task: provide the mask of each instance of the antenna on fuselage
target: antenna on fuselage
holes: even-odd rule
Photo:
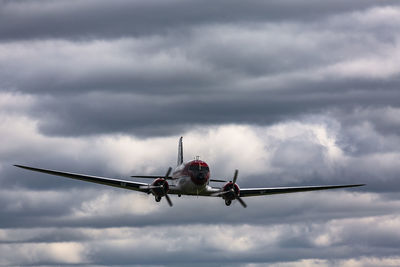
[[[181,136],[179,140],[178,149],[178,153],[177,166],[181,165],[183,162],[183,137]]]

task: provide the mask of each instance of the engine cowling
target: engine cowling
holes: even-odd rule
[[[168,182],[164,179],[163,178],[159,178],[155,180],[154,180],[151,187],[151,192],[156,196],[161,197],[165,196],[168,192],[169,190],[169,186]]]
[[[222,198],[226,200],[233,200],[240,196],[240,190],[239,186],[235,183],[231,182],[229,182],[225,184],[222,191],[226,192],[226,193],[222,195]]]

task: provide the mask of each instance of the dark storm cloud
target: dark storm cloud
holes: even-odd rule
[[[195,28],[185,35],[175,31],[159,37],[100,41],[71,42],[50,40],[44,41],[4,43],[1,47],[7,52],[2,55],[0,63],[3,78],[1,84],[5,89],[22,91],[33,94],[51,93],[59,95],[90,91],[134,92],[145,94],[179,94],[187,92],[224,92],[232,90],[259,90],[314,86],[326,86],[324,82],[335,82],[338,90],[342,87],[340,82],[348,86],[355,82],[378,86],[386,76],[395,76],[380,86],[397,83],[396,70],[391,57],[396,54],[399,35],[394,31],[387,34],[395,40],[388,44],[386,38],[379,35],[387,25],[382,22],[378,22],[379,29],[375,32],[365,29],[363,33],[356,27],[366,24],[354,18],[344,17],[345,22],[331,22],[328,18],[319,23],[312,22],[297,24],[268,25],[262,24],[242,26],[226,25]],[[364,64],[378,63],[382,69],[363,68]],[[345,34],[341,28],[350,23]]]
[[[113,94],[93,94],[77,97],[50,98],[31,110],[33,118],[39,119],[39,129],[47,135],[70,136],[117,132],[134,134],[138,136],[161,135],[173,135],[194,126],[227,123],[269,125],[279,121],[299,118],[304,115],[325,112],[337,109],[345,110],[350,114],[356,112],[358,107],[379,107],[383,104],[395,107],[399,105],[400,91],[387,89],[383,91],[352,90],[356,85],[349,84],[346,88],[340,88],[341,93],[331,91],[328,87],[330,83],[326,82],[323,86],[328,92],[319,92],[304,88],[296,88],[299,92],[285,92],[275,91],[259,92],[245,92],[214,93],[182,95],[178,97],[165,95],[160,97],[141,95]],[[382,126],[381,130],[391,130]],[[334,91],[335,85],[331,85]]]
[[[208,2],[188,1],[127,1],[123,0],[115,1],[93,1],[89,0],[83,1],[26,1],[1,1],[0,38],[6,40],[48,38],[115,38],[129,36],[156,34],[162,34],[169,30],[180,27],[185,28],[189,25],[255,21],[309,20],[316,19],[337,13],[353,11],[379,5],[387,5],[396,1],[387,1],[380,3],[373,1],[354,1],[350,3],[344,0],[327,3],[323,3],[319,1],[270,1],[266,2],[252,1],[245,4],[240,1],[212,1]]]
[[[27,93],[37,100],[31,111],[43,133],[61,136],[75,136],[108,133],[132,133],[140,136],[153,135],[158,136],[175,134],[194,125],[214,125],[222,123],[233,123],[266,125],[304,115],[340,109],[350,112],[360,107],[373,107],[398,106],[398,69],[396,65],[397,49],[399,37],[396,30],[389,31],[390,26],[381,18],[383,13],[393,17],[398,10],[389,6],[382,10],[372,9],[350,13],[353,7],[338,3],[349,8],[345,13],[335,13],[316,19],[297,23],[285,21],[278,24],[270,23],[260,20],[251,24],[236,25],[228,22],[215,25],[210,24],[192,27],[186,25],[185,35],[179,28],[159,36],[100,41],[96,40],[75,42],[60,40],[10,42],[3,44],[4,53],[0,62],[2,75],[1,86],[7,91]],[[50,7],[57,9],[54,3]]]

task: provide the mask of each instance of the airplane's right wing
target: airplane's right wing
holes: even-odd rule
[[[240,197],[246,197],[255,196],[266,195],[280,194],[293,193],[300,192],[313,191],[322,190],[337,189],[342,188],[357,187],[366,185],[364,184],[350,184],[348,185],[336,185],[316,186],[312,186],[290,187],[284,187],[262,188],[241,188],[240,191]]]

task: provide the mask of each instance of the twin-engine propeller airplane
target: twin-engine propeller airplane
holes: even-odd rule
[[[262,188],[240,188],[237,184],[238,170],[235,170],[232,181],[228,181],[217,179],[210,179],[210,172],[209,167],[206,162],[197,159],[184,163],[183,160],[183,146],[182,136],[179,141],[177,167],[170,176],[172,169],[170,166],[164,176],[130,176],[138,178],[149,178],[154,180],[151,184],[131,181],[86,175],[32,167],[17,165],[14,166],[38,172],[101,184],[132,190],[138,191],[154,195],[156,202],[160,202],[163,196],[171,207],[173,204],[168,194],[183,195],[193,195],[202,196],[221,197],[227,206],[231,205],[233,200],[238,200],[243,207],[248,207],[242,198],[247,197],[254,196],[278,194],[322,190],[343,188],[363,186],[365,184],[334,185],[318,186],[284,187]],[[217,182],[226,183],[221,187],[209,186],[209,182]]]

